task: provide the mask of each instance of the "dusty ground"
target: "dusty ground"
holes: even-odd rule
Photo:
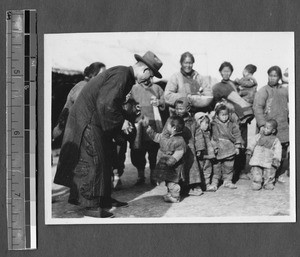
[[[237,183],[238,189],[233,190],[220,187],[217,192],[206,192],[201,196],[190,196],[184,199],[179,203],[175,204],[165,203],[161,197],[166,193],[166,188],[163,183],[155,187],[150,186],[149,179],[149,169],[146,170],[147,180],[145,186],[134,186],[137,177],[137,173],[134,167],[127,160],[125,171],[122,177],[122,190],[114,191],[112,196],[121,201],[125,201],[129,203],[129,207],[113,209],[112,212],[119,218],[123,218],[166,217],[208,217],[253,216],[276,216],[289,215],[289,210],[290,206],[289,199],[289,178],[285,177],[285,183],[277,183],[273,191],[262,190],[253,192],[250,188],[251,180],[239,180]],[[53,218],[64,218],[83,217],[78,207],[67,203],[68,193],[68,189],[53,184],[52,195],[52,211]],[[54,157],[53,176],[56,168],[57,157]]]

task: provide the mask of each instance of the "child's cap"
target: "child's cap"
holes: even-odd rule
[[[196,113],[195,113],[194,117],[196,121],[203,122],[201,121],[205,119],[203,118],[208,118],[209,121],[210,119],[207,113],[202,112],[198,112]]]
[[[256,66],[252,64],[248,64],[248,66],[247,64],[245,68],[249,73],[254,74],[256,72],[257,68]]]
[[[188,98],[186,97],[182,97],[178,99],[175,101],[174,107],[175,105],[175,108],[177,104],[181,104],[185,107],[188,108],[186,107],[190,107],[191,104]]]

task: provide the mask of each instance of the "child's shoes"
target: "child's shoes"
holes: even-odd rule
[[[191,196],[199,196],[203,194],[203,192],[201,188],[199,187],[195,187],[197,188],[190,189],[189,194]]]
[[[274,185],[271,183],[267,184],[265,184],[264,187],[264,189],[269,190],[273,190],[274,189]]]
[[[170,194],[166,194],[168,195],[164,195],[163,198],[165,202],[172,203],[179,203],[180,202],[179,198],[172,197]]]
[[[226,188],[233,189],[237,189],[237,186],[230,181],[224,181],[224,187]]]
[[[251,186],[251,189],[256,191],[261,189],[262,188],[261,183],[259,183],[253,182]]]
[[[217,185],[212,184],[208,184],[206,188],[206,191],[211,192],[216,192],[217,190]]]

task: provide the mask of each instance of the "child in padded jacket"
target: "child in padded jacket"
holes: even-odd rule
[[[152,140],[160,144],[160,146],[157,157],[158,161],[154,170],[153,174],[153,178],[158,182],[165,181],[167,188],[168,192],[164,197],[164,202],[178,203],[180,200],[180,187],[179,182],[183,169],[184,160],[183,156],[186,151],[186,144],[182,136],[182,132],[184,128],[184,122],[182,117],[176,115],[171,117],[166,129],[164,129],[162,133],[157,133],[147,124],[147,120],[143,121],[143,126],[148,126],[146,131]]]
[[[251,170],[253,179],[251,188],[254,190],[261,190],[263,182],[263,188],[269,190],[273,190],[274,188],[275,176],[277,168],[280,166],[282,152],[282,148],[281,143],[275,135],[277,130],[277,122],[273,119],[269,119],[265,124],[263,128],[261,133],[257,134],[249,143],[247,147],[247,154],[252,156],[248,164],[252,167]]]
[[[232,189],[236,189],[238,187],[232,183],[235,156],[239,154],[240,148],[242,149],[243,141],[239,127],[236,122],[232,121],[230,117],[229,111],[227,105],[219,104],[216,108],[215,113],[215,117],[211,123],[212,127],[212,138],[216,159],[213,166],[213,173],[212,180],[211,184],[207,186],[207,191],[216,191],[218,187],[219,182],[223,177],[223,183],[224,187]]]

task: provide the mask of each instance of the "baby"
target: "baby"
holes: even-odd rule
[[[275,119],[271,119],[267,121],[262,129],[261,133],[257,134],[249,143],[248,145],[246,154],[252,156],[249,162],[253,178],[252,185],[252,190],[260,190],[262,187],[263,182],[263,188],[269,190],[274,190],[275,174],[277,169],[280,165],[282,152],[282,148],[281,144],[279,140],[276,136],[277,128],[278,125]]]
[[[243,78],[239,79],[237,78],[235,81],[235,82],[238,87],[239,93],[242,98],[246,101],[251,104],[253,104],[255,94],[257,90],[257,82],[253,75],[256,72],[257,68],[255,65],[249,64],[244,68],[243,73]]]
[[[177,203],[180,201],[180,187],[179,182],[183,169],[183,156],[186,151],[186,144],[182,136],[182,132],[184,128],[184,122],[182,117],[176,115],[169,118],[169,122],[166,129],[161,133],[156,133],[149,125],[145,117],[142,125],[147,127],[146,131],[150,137],[153,141],[159,143],[160,146],[157,157],[158,161],[154,170],[153,174],[153,178],[158,182],[165,181],[167,188],[168,192],[164,197],[164,202]]]

